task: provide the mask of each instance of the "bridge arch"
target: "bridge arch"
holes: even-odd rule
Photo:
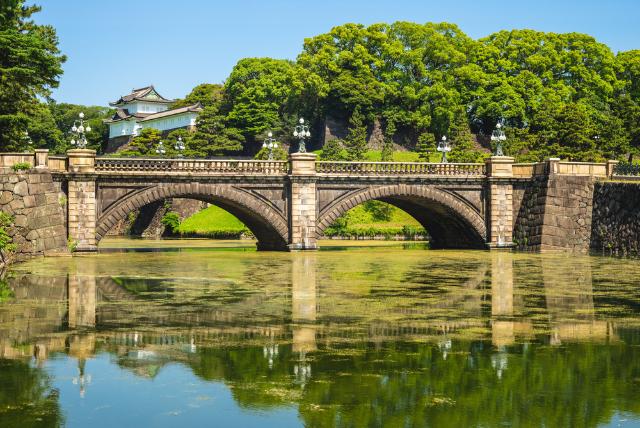
[[[432,239],[432,248],[485,248],[487,234],[485,221],[481,214],[467,202],[442,189],[421,185],[411,185],[399,184],[396,185],[373,187],[351,192],[333,202],[319,213],[316,231],[318,237],[322,236],[324,230],[338,218],[352,208],[369,200],[379,200],[395,206],[405,211],[412,216],[425,227]]]
[[[267,201],[249,192],[240,190],[231,185],[223,184],[205,184],[193,183],[156,184],[128,194],[110,206],[98,219],[96,223],[96,243],[98,243],[115,224],[126,217],[128,213],[156,201],[171,198],[187,198],[199,200],[217,205],[235,216],[249,228],[258,240],[258,249],[273,250],[287,249],[288,230],[287,221],[281,213]]]

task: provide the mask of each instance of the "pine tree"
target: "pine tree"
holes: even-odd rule
[[[396,132],[396,127],[394,121],[388,121],[385,129],[383,146],[381,155],[381,159],[383,162],[392,161],[393,159],[393,138]]]
[[[42,116],[42,109],[38,105],[38,97],[45,98],[49,97],[52,89],[58,86],[58,79],[62,72],[62,64],[67,58],[59,52],[57,36],[53,27],[45,25],[37,25],[31,18],[33,14],[40,11],[40,6],[26,5],[24,0],[0,1],[0,151],[24,150],[24,131]],[[50,145],[56,145],[56,138],[45,140]]]
[[[158,145],[162,138],[161,132],[152,128],[145,128],[140,131],[139,135],[133,138],[130,143],[126,147],[126,149],[119,152],[118,155],[123,156],[155,156]]]
[[[366,139],[367,134],[366,126],[364,123],[364,115],[360,112],[360,106],[356,107],[351,116],[349,123],[349,132],[345,141],[346,145],[348,161],[359,161],[364,160],[366,149],[367,140]]]
[[[345,160],[345,156],[343,144],[342,140],[338,139],[333,139],[326,142],[323,146],[321,156],[321,160],[334,161],[341,161]]]
[[[447,159],[452,162],[469,163],[479,162],[482,158],[482,153],[476,150],[472,133],[471,133],[466,115],[463,111],[459,111],[455,116],[453,122],[450,127],[450,138],[452,149]]]
[[[240,152],[244,141],[244,137],[238,129],[226,126],[226,119],[225,115],[221,113],[218,106],[212,105],[205,108],[199,113],[196,130],[188,148],[185,152],[186,156],[196,157],[215,156],[227,155]]]
[[[416,146],[416,150],[419,155],[419,161],[424,162],[429,162],[431,154],[435,147],[435,136],[431,133],[427,132],[421,134],[418,139],[418,142]]]

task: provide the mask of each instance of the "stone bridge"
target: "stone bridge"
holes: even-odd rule
[[[99,242],[114,225],[142,206],[168,198],[191,198],[215,204],[239,218],[256,235],[259,250],[313,250],[326,228],[348,210],[368,200],[380,200],[401,208],[421,223],[429,233],[434,248],[490,248],[511,247],[515,244],[536,249],[580,247],[585,239],[587,248],[589,238],[582,229],[590,226],[588,200],[593,191],[593,182],[612,176],[614,163],[572,163],[551,159],[542,163],[516,164],[511,157],[490,157],[484,164],[364,162],[339,162],[317,161],[315,154],[301,153],[293,154],[288,161],[121,158],[97,157],[93,150],[70,150],[65,157],[49,156],[45,150],[39,150],[33,155],[1,154],[2,166],[30,159],[38,169],[50,171],[66,198],[68,235],[80,251],[95,251]],[[565,234],[574,236],[563,240]]]

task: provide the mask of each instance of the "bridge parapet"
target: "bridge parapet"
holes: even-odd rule
[[[480,177],[485,175],[485,165],[477,163],[436,163],[414,162],[360,162],[338,161],[321,161],[316,163],[316,172],[320,174],[335,175],[351,175],[356,174],[388,176],[401,175],[427,175],[450,176],[476,176]]]
[[[221,174],[240,175],[286,175],[290,169],[287,161],[251,160],[227,160],[193,159],[164,159],[142,158],[96,158],[96,173],[162,173],[183,174],[187,173],[200,174],[212,174],[217,175]]]

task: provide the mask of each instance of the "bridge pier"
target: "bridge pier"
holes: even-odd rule
[[[289,220],[290,224],[288,249],[292,250],[317,250],[317,245],[316,234],[317,212],[316,167],[316,155],[312,153],[293,153],[290,158],[291,165],[289,178],[290,182],[290,213]]]
[[[68,206],[68,237],[76,251],[89,252],[97,251],[96,228],[97,208],[96,201],[95,150],[83,149],[68,150],[68,171],[69,175],[67,200]]]
[[[488,184],[487,213],[486,217],[487,245],[490,249],[505,248],[511,248],[513,244],[513,170],[514,158],[505,156],[493,156],[486,160],[486,171]]]

